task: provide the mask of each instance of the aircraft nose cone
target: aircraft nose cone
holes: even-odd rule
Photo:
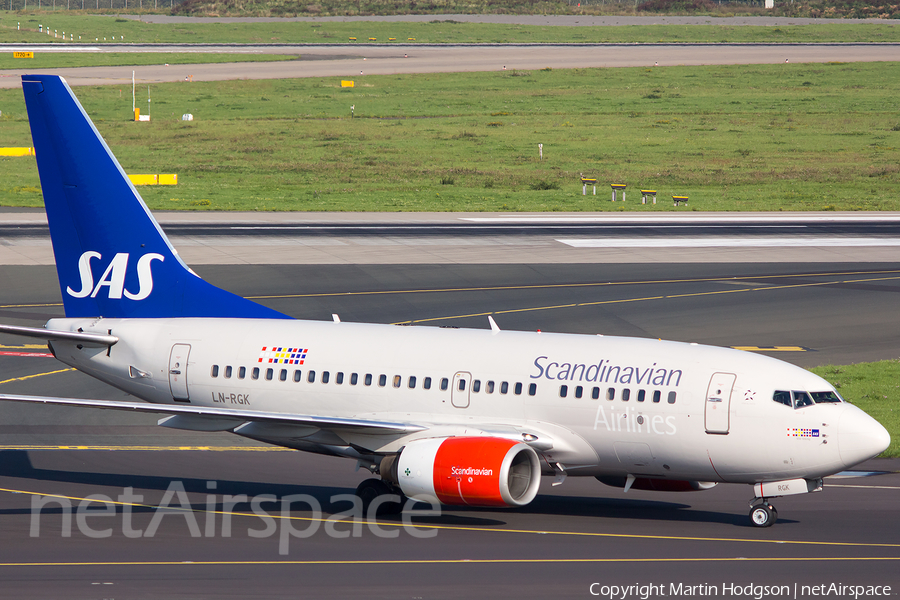
[[[859,463],[874,457],[886,450],[890,443],[890,436],[888,432],[881,424],[857,407],[851,406],[841,414],[838,428],[839,450],[841,458],[846,467],[851,467]]]

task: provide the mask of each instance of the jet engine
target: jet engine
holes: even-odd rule
[[[524,443],[502,438],[486,437],[451,437],[422,439],[411,442],[397,455],[389,456],[382,460],[380,471],[385,480],[398,486],[408,498],[425,502],[488,507],[523,506],[532,501],[536,495],[540,484],[541,468],[536,452]]]
[[[718,484],[715,482],[707,482],[645,478],[637,477],[633,482],[629,489],[635,489],[649,491],[681,492],[694,491],[701,491],[713,488]],[[625,488],[627,483],[627,477],[609,476],[597,476],[596,479],[606,485],[614,487]]]

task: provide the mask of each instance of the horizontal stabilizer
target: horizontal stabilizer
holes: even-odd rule
[[[79,342],[86,345],[103,346],[111,346],[117,343],[120,339],[116,336],[92,333],[65,331],[57,331],[40,328],[36,328],[4,325],[0,325],[0,333],[4,333],[8,334],[41,339],[49,341],[60,340]]]

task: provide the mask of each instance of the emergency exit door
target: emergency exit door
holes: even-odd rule
[[[453,378],[451,392],[451,401],[453,406],[457,408],[468,408],[469,404],[472,375],[468,372],[457,372]]]

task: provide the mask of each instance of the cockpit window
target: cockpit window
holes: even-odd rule
[[[843,401],[840,396],[834,392],[829,391],[827,392],[812,392],[811,394],[813,399],[815,403],[838,403]]]
[[[788,391],[775,391],[773,397],[774,401],[785,405],[792,408],[792,402],[791,393]]]
[[[795,409],[813,405],[813,402],[808,393],[804,391],[793,391],[794,405]]]
[[[803,391],[795,391],[791,392],[787,391],[775,391],[773,395],[773,400],[786,406],[797,409],[811,406],[815,403],[838,403],[843,401],[839,395],[832,391],[824,392],[814,392],[810,393]]]

